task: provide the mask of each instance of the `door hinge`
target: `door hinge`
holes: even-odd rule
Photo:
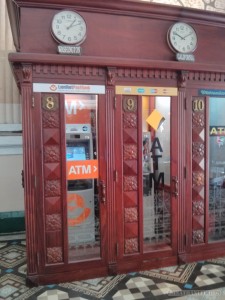
[[[187,173],[186,167],[184,167],[184,179],[186,179]]]
[[[120,255],[119,254],[119,243],[116,243],[116,256]]]
[[[117,99],[115,95],[114,97],[114,109],[118,108],[117,107]]]
[[[118,171],[116,170],[114,170],[114,181],[117,182],[118,182]]]

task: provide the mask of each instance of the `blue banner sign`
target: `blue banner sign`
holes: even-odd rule
[[[199,95],[204,96],[216,96],[221,97],[225,96],[225,90],[220,90],[204,89],[199,89]]]

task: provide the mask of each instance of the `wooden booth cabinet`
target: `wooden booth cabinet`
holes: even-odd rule
[[[8,55],[21,95],[23,120],[24,182],[26,221],[28,283],[41,284],[83,279],[166,266],[225,255],[225,250],[225,28],[224,15],[132,0],[128,1],[28,0],[8,0],[7,3],[15,46],[17,51]]]

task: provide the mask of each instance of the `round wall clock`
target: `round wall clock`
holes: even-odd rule
[[[194,29],[191,25],[188,24],[183,22],[178,22],[174,24],[169,28],[167,38],[169,45],[173,51],[181,53],[193,53],[197,46],[197,35]]]
[[[74,11],[63,10],[55,14],[52,21],[51,28],[53,37],[59,42],[63,43],[64,44],[75,45],[79,45],[85,40],[86,36],[87,29],[85,21],[81,15]]]

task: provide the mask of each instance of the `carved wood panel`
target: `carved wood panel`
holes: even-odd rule
[[[130,254],[138,252],[139,248],[139,240],[138,233],[139,229],[138,220],[138,178],[137,174],[138,172],[137,168],[138,164],[138,119],[137,115],[138,111],[137,103],[137,96],[123,96],[122,102],[123,112],[123,179],[124,212],[124,250],[125,254]]]
[[[195,244],[205,243],[205,237],[204,233],[205,227],[205,209],[204,211],[205,203],[205,142],[205,97],[193,97],[192,102],[192,243]]]
[[[61,203],[62,189],[61,178],[60,147],[61,142],[60,133],[60,110],[59,95],[47,93],[43,93],[41,101],[42,109],[42,127],[43,149],[43,165],[44,187],[45,231],[46,249],[46,262],[49,264],[56,264],[63,261],[63,253],[62,236],[63,236]]]

